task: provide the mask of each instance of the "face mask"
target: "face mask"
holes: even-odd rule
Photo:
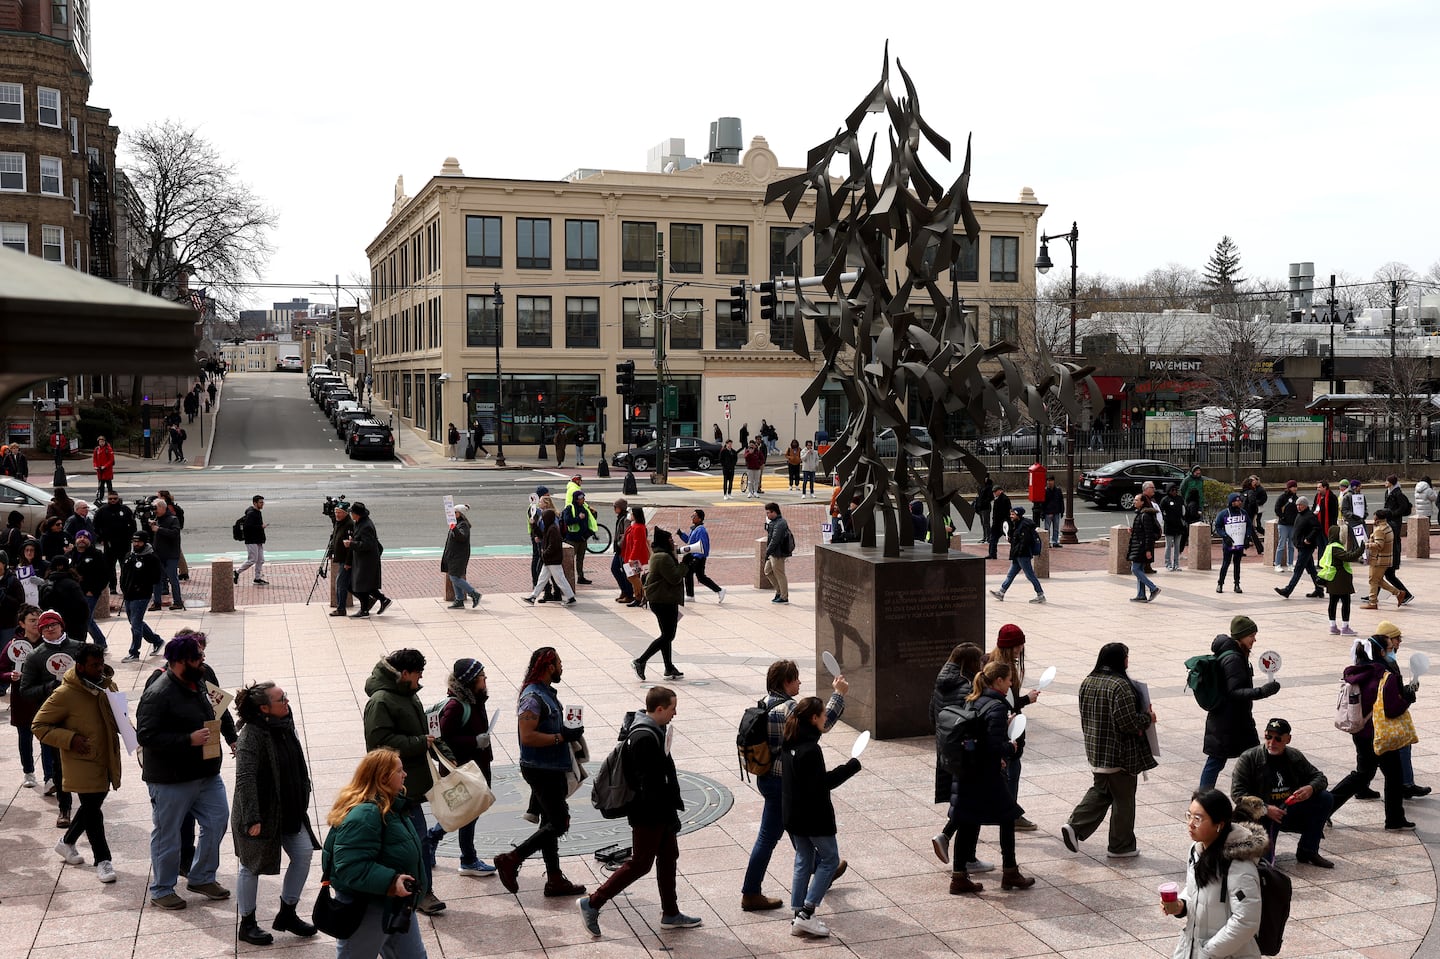
[[[1396,654],[1393,652],[1387,652],[1386,656],[1386,660],[1393,663],[1396,662]]]

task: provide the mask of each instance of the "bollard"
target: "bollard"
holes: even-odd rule
[[[110,607],[110,593],[108,587],[100,592],[94,609],[93,616],[95,620],[109,619],[112,615]]]
[[[578,586],[575,568],[575,546],[571,543],[567,542],[562,545],[562,567],[565,578],[571,587],[572,591],[578,590]]]
[[[448,575],[441,573],[444,580],[443,587],[443,600],[447,603],[454,603],[454,592],[453,585]]]
[[[1130,563],[1127,557],[1131,536],[1131,531],[1129,525],[1114,525],[1110,530],[1108,561],[1108,571],[1113,574],[1127,576],[1131,574]]]
[[[1189,525],[1190,534],[1188,548],[1191,558],[1191,569],[1197,571],[1208,571],[1213,569],[1212,528],[1205,522],[1196,522]]]
[[[1051,549],[1042,532],[1041,536],[1042,544],[1042,550],[1040,554],[1032,557],[1032,567],[1037,577],[1042,580],[1050,578],[1050,559]]]
[[[1278,543],[1278,519],[1271,519],[1264,522],[1266,547],[1265,552],[1268,556],[1263,553],[1259,557],[1264,565],[1273,565],[1277,556],[1276,547]],[[1280,562],[1284,561],[1283,557],[1279,557]]]
[[[337,586],[338,578],[342,565],[337,561],[332,561],[329,566],[326,585],[327,605],[333,609],[336,605]],[[351,607],[352,594],[347,592],[343,611],[348,612]]]
[[[210,613],[235,612],[234,583],[234,561],[230,559],[218,559],[211,562],[210,603]]]
[[[755,551],[755,570],[754,587],[758,590],[775,590],[775,585],[764,571],[765,559],[765,548],[768,541],[768,537],[761,537],[756,540]]]
[[[1408,533],[1402,544],[1403,555],[1407,558],[1426,559],[1430,558],[1430,521],[1428,517],[1413,515],[1404,519],[1401,529]]]

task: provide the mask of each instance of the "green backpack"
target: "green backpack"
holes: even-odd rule
[[[1192,657],[1184,662],[1187,669],[1187,685],[1194,695],[1197,704],[1208,712],[1222,705],[1226,701],[1227,689],[1222,660],[1226,655],[1239,655],[1232,648],[1218,655],[1212,654]]]

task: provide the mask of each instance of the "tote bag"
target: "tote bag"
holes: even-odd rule
[[[477,764],[472,760],[458,767],[454,766],[432,745],[430,751],[440,767],[449,774],[436,776],[434,785],[425,795],[438,824],[447,832],[454,831],[476,819],[493,805],[495,797]]]
[[[1374,730],[1374,751],[1378,756],[1418,742],[1418,736],[1409,710],[1397,718],[1386,717],[1383,701],[1385,683],[1395,677],[1388,671],[1382,678],[1377,694],[1376,704],[1372,715]]]

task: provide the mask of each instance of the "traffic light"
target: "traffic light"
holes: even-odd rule
[[[732,322],[746,322],[748,305],[746,294],[746,287],[744,283],[730,287],[730,313]]]
[[[634,376],[635,362],[627,360],[616,364],[616,393],[623,398],[633,393],[635,380]]]
[[[765,281],[756,285],[760,295],[761,308],[760,313],[761,319],[768,322],[774,320],[777,315],[778,298],[776,292],[776,283],[772,281]]]
[[[632,418],[637,419],[641,418],[643,409],[640,405],[635,405],[632,410]]]
[[[591,402],[595,409],[600,410],[606,409],[608,406],[608,397],[601,395],[597,395],[592,397],[591,398]]]

